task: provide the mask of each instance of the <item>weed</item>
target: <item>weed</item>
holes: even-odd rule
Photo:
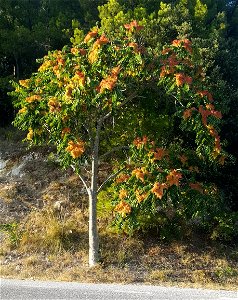
[[[154,270],[152,271],[151,271],[149,276],[149,280],[153,282],[154,281],[163,281],[161,282],[167,281],[168,277],[168,273],[171,271],[165,270]]]
[[[11,248],[15,248],[19,245],[22,235],[21,231],[19,229],[19,225],[16,223],[9,223],[7,224],[0,224],[0,231],[7,233],[9,242],[10,242],[10,246]]]
[[[199,282],[197,283],[201,282],[203,283],[209,281],[206,274],[206,271],[202,269],[199,269],[192,271],[192,281],[195,282]]]
[[[229,278],[238,276],[238,268],[235,268],[233,267],[228,266],[224,268],[217,268],[215,271],[215,275],[219,280],[220,278],[220,280],[228,277]]]
[[[34,266],[33,267],[37,265],[38,263],[39,265],[39,257],[35,254],[29,256],[25,259],[24,264],[28,267]]]
[[[30,213],[25,222],[24,226],[25,230],[19,247],[23,250],[29,248],[36,251],[40,249],[43,249],[53,253],[59,252],[65,249],[75,250],[80,239],[85,238],[84,232],[81,231],[83,227],[81,223],[82,219],[82,215],[80,211],[76,209],[74,211],[70,216],[66,217],[62,217],[62,215],[59,215],[49,207],[41,211],[34,211]]]
[[[102,219],[109,219],[111,216],[112,218],[113,207],[111,199],[112,197],[112,193],[110,189],[109,188],[105,191],[101,191],[98,196],[97,205],[97,209],[98,217]]]

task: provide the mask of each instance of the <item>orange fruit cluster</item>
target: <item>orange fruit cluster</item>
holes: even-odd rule
[[[215,129],[213,125],[208,125],[206,126],[208,130],[210,135],[214,137],[215,144],[214,151],[215,156],[221,152],[221,148],[220,137],[218,134],[218,133]]]
[[[120,66],[116,66],[118,67],[114,67],[111,71],[111,74],[106,77],[106,78],[101,81],[99,85],[96,89],[99,93],[103,93],[106,90],[112,91],[116,84],[118,77],[119,71],[120,73],[121,68]]]
[[[167,151],[165,149],[161,148],[156,148],[156,150],[154,151],[152,151],[149,153],[153,155],[152,161],[159,160],[160,160],[165,156],[167,155]]]
[[[104,35],[106,34],[103,34],[96,40],[95,45],[99,45],[100,46],[108,43],[109,41],[109,39]]]
[[[179,185],[179,181],[182,177],[182,174],[176,170],[173,170],[167,175],[166,180],[167,180],[166,183],[162,183],[156,182],[151,190],[151,192],[155,194],[159,199],[163,199],[162,198],[164,194],[164,190],[174,185],[178,186]]]
[[[143,168],[137,168],[132,171],[132,175],[135,175],[138,180],[139,178],[142,182],[146,181],[144,179],[144,176],[148,174],[148,171],[144,170],[146,169],[142,167]]]
[[[146,49],[145,51],[145,47],[142,46],[137,43],[133,42],[131,42],[128,44],[128,48],[129,47],[133,48],[134,52],[137,53],[143,53],[141,54],[145,53]]]
[[[148,140],[147,136],[143,136],[143,138],[141,138],[137,137],[133,142],[133,145],[136,146],[137,150],[138,149],[145,145],[146,143],[147,145]]]
[[[162,183],[156,182],[151,190],[151,192],[155,194],[159,199],[162,199],[164,193],[164,189],[167,189],[167,185],[164,183]]]
[[[66,102],[71,102],[71,99],[74,88],[74,85],[71,83],[67,85],[65,89],[65,98]]]
[[[41,96],[37,95],[33,95],[28,97],[24,100],[28,103],[30,103],[41,100]]]
[[[183,117],[185,120],[191,117],[192,116],[192,112],[197,110],[196,109],[195,107],[191,107],[193,108],[186,109],[183,113]]]
[[[79,86],[84,86],[85,84],[85,77],[84,73],[80,71],[76,71],[74,76],[72,77],[72,81],[76,83],[77,84],[79,84]]]
[[[181,60],[177,58],[176,53],[174,53],[172,48],[167,47],[162,50],[161,54],[164,55],[171,53],[171,55],[166,59],[161,61],[163,65],[162,66],[161,68],[160,77],[163,77],[167,75],[172,74],[175,72],[175,68],[181,61]],[[184,39],[182,40],[175,40],[172,42],[172,46],[177,47],[184,47],[187,51],[191,53],[192,52],[191,43],[188,39]],[[179,73],[175,74],[177,86],[181,86],[185,83],[190,84],[192,83],[192,78],[183,74],[184,73]],[[191,63],[190,59],[185,59],[184,58],[183,63],[191,67],[192,67],[192,63]]]
[[[136,22],[138,21],[134,20],[128,24],[124,24],[125,29],[130,30],[128,31],[133,31],[135,29],[137,31],[139,31],[143,29],[144,27],[145,26],[141,26]]]
[[[174,74],[176,82],[176,85],[179,87],[185,84],[186,84],[190,85],[192,82],[192,77],[188,76],[187,76],[183,73],[177,73],[175,74]]]
[[[135,191],[136,197],[136,198],[139,203],[146,199],[148,195],[147,193],[142,193],[141,191],[137,190]]]
[[[90,32],[85,36],[84,41],[86,43],[92,39],[93,38],[97,36],[98,32],[96,29]]]
[[[25,80],[19,80],[19,84],[24,87],[28,88],[29,86],[29,81],[31,80],[27,79]]]
[[[172,72],[171,71],[167,66],[162,66],[161,68],[160,77],[164,77]]]
[[[58,112],[61,110],[61,105],[58,101],[56,97],[52,97],[48,102],[49,110],[51,113]]]
[[[119,183],[125,182],[131,177],[128,175],[124,174],[116,178],[116,182]]]
[[[166,60],[162,60],[163,65],[164,64],[161,68],[161,70],[160,77],[164,77],[165,75],[172,74],[175,72],[175,65],[176,67],[179,63],[179,61],[178,61],[175,53],[172,53]],[[164,54],[166,53],[164,49],[162,52],[162,54]],[[167,49],[168,51],[171,49]]]
[[[128,192],[124,189],[121,189],[119,193],[119,199],[121,199],[121,200],[127,197],[128,196]]]
[[[175,40],[172,42],[172,46],[177,47],[184,47],[187,51],[191,53],[192,52],[192,48],[191,46],[192,44],[190,40],[186,39],[183,39],[179,40]]]
[[[26,112],[27,112],[27,108],[25,107],[22,108],[17,112],[22,114]]]
[[[61,133],[61,136],[64,137],[64,135],[71,132],[71,129],[68,127],[67,127],[63,129]]]
[[[91,64],[92,64],[97,61],[98,57],[98,53],[101,46],[108,43],[109,41],[105,35],[104,33],[103,35],[98,38],[94,43],[92,47],[92,49],[88,56],[88,59]]]
[[[179,181],[182,177],[182,173],[181,173],[178,171],[174,169],[175,170],[170,171],[170,172],[166,177],[168,187],[169,186],[170,186],[174,185],[179,186]]]
[[[122,200],[123,201],[119,201],[121,202],[115,206],[117,207],[114,208],[115,211],[119,213],[124,217],[128,214],[132,213],[131,212],[131,206],[126,202]]]
[[[79,55],[78,54],[82,55],[86,55],[87,52],[86,49],[81,48],[79,49],[74,47],[72,48],[71,49],[71,53],[75,55]]]
[[[32,140],[34,133],[32,129],[30,128],[26,138],[28,139],[26,140]]]
[[[206,90],[202,90],[204,91],[198,91],[197,94],[201,97],[202,97],[206,96],[211,103],[213,100],[213,98],[212,94],[208,91]]]
[[[88,59],[91,64],[92,64],[97,61],[98,57],[98,51],[100,47],[100,45],[96,44],[95,46],[95,43],[91,51],[88,56]]]
[[[207,117],[210,115],[212,115],[217,118],[220,119],[222,118],[222,115],[220,111],[218,111],[214,110],[214,106],[210,104],[210,105],[205,108],[209,108],[208,109],[204,109],[202,105],[199,106],[199,112],[202,116],[202,121],[205,127],[206,125],[207,127]]]
[[[68,147],[67,145],[66,151],[70,152],[70,153],[73,158],[77,158],[81,156],[84,153],[85,149],[85,144],[82,140],[78,139],[77,142],[71,141],[68,142]]]
[[[47,70],[47,69],[53,65],[53,62],[49,60],[46,60],[38,69],[39,72],[43,72]]]
[[[112,91],[115,86],[117,81],[117,77],[115,76],[110,76],[110,74],[107,78],[102,80],[99,86],[99,93],[103,93],[104,90],[107,90]]]

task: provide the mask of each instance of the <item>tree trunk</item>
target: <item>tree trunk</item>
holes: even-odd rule
[[[97,196],[93,191],[91,191],[91,195],[89,197],[89,266],[91,267],[97,264],[99,257],[98,253],[99,251],[98,233],[97,228],[97,212],[96,208]]]
[[[19,63],[19,61],[17,55],[14,55],[15,62],[14,69],[14,77],[18,80],[20,76]]]
[[[92,158],[91,181],[91,186],[89,190],[89,265],[90,267],[96,265],[98,261],[99,257],[99,243],[98,239],[97,220],[97,200],[98,178],[98,162],[99,154],[98,156],[99,148],[99,140],[102,121],[99,121],[97,125],[95,140],[94,142],[92,154]]]

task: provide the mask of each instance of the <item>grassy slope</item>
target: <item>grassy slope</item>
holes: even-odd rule
[[[96,268],[87,268],[87,251],[88,247],[87,230],[87,199],[79,179],[69,171],[61,171],[57,163],[50,158],[48,149],[25,150],[24,146],[19,142],[19,137],[15,132],[2,130],[1,134],[0,151],[2,159],[9,159],[6,167],[8,172],[0,173],[0,216],[2,225],[2,248],[0,253],[2,261],[1,277],[45,279],[73,281],[133,283],[161,284],[217,288],[235,289],[238,281],[238,246],[227,245],[206,241],[205,237],[197,235],[186,240],[167,243],[160,241],[156,232],[146,236],[129,237],[116,234],[111,232],[108,225],[113,216],[108,199],[100,202],[99,219],[101,262]],[[13,166],[21,164],[22,157],[31,155],[29,159],[21,171],[21,177],[10,176],[9,173]]]

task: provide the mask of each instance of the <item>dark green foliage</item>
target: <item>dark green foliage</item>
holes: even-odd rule
[[[13,78],[18,79],[24,78],[36,71],[37,66],[36,59],[45,55],[49,50],[62,48],[64,44],[69,43],[70,32],[72,28],[72,20],[76,19],[81,26],[87,26],[84,16],[86,13],[79,0],[0,0],[0,91],[0,107],[1,111],[0,126],[8,125],[12,120],[13,110],[7,93],[10,89],[9,80]]]

